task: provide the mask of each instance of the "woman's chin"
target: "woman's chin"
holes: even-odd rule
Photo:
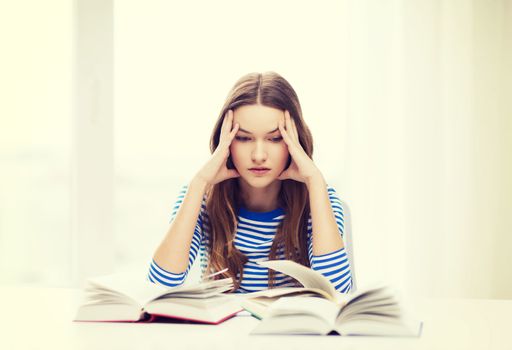
[[[248,185],[254,188],[264,188],[275,182],[277,178],[269,176],[256,177],[254,176],[247,176],[249,177],[242,176],[243,181]]]

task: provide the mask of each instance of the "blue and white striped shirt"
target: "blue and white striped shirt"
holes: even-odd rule
[[[267,261],[271,246],[279,225],[284,217],[284,210],[280,208],[269,212],[252,212],[243,207],[239,209],[237,229],[235,236],[235,247],[249,259],[244,266],[243,277],[239,288],[236,292],[243,293],[259,291],[268,288],[268,269],[257,264],[258,261]],[[187,270],[179,274],[166,271],[152,260],[147,278],[154,283],[171,287],[183,284],[192,265],[199,253],[201,257],[201,268],[204,273],[207,263],[206,250],[209,240],[208,226],[202,224],[209,220],[206,210],[205,198],[203,198],[201,209],[195,228],[189,254],[189,262]],[[312,225],[310,216],[308,222],[307,233],[308,255],[311,268],[320,272],[329,279],[336,289],[343,293],[351,292],[352,284],[351,272],[347,254],[344,248],[322,255],[313,255]],[[343,208],[340,200],[333,187],[327,186],[330,202],[340,234],[343,238],[344,231]],[[294,286],[291,278],[280,273],[275,273],[274,286],[279,287]],[[184,185],[173,208],[170,223],[175,218],[176,214],[182,203],[188,187]],[[282,251],[278,250],[277,257],[283,259]]]

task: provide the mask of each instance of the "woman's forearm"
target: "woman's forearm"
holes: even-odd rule
[[[339,233],[338,228],[330,202],[326,184],[321,172],[307,179],[306,183],[309,193],[310,206],[312,223],[313,255],[320,255],[330,253],[344,247],[343,241]]]
[[[207,183],[199,178],[195,177],[190,183],[181,205],[164,238],[154,254],[153,259],[159,266],[167,271],[174,273],[182,273],[187,269],[189,260],[189,252],[195,228],[201,208],[203,197],[207,187]]]

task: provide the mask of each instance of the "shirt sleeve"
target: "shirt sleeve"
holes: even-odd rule
[[[195,227],[191,243],[189,254],[189,260],[187,269],[181,273],[175,273],[167,271],[160,266],[152,259],[147,277],[150,282],[168,287],[174,287],[183,284],[200,250],[203,236],[203,225],[202,218],[205,208],[205,202],[203,198],[200,212]],[[182,204],[189,186],[184,185],[181,189],[173,207],[169,225],[174,220],[178,211]]]
[[[308,223],[308,252],[311,268],[321,273],[331,281],[337,291],[344,293],[349,293],[352,288],[352,282],[351,269],[347,253],[345,247],[329,253],[321,255],[313,255],[312,222],[310,216]],[[342,203],[333,187],[327,186],[328,195],[338,228],[339,233],[343,240],[344,234],[344,219]]]

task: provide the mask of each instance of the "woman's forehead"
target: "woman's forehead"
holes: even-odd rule
[[[280,120],[284,119],[284,111],[271,107],[260,105],[249,105],[237,108],[234,112],[234,122],[239,124],[241,131],[243,131],[255,134],[266,134],[278,130],[278,124]]]

